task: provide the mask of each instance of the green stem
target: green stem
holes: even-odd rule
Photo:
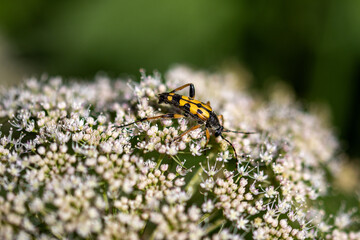
[[[202,171],[203,173],[203,169],[204,168],[200,167],[198,169],[191,179],[186,186],[185,189],[187,192],[190,189],[194,189],[194,186],[199,184],[201,182],[201,178],[200,178]]]
[[[213,225],[212,225],[206,229],[206,234],[207,234],[211,232],[215,229],[225,224],[226,221],[222,219],[217,220]]]
[[[188,169],[179,161],[181,160],[176,158],[172,155],[169,156],[179,165],[185,169]]]
[[[157,162],[156,168],[157,170],[160,166],[164,158],[164,154],[160,154],[159,158]]]

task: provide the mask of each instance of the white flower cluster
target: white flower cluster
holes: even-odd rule
[[[63,83],[60,77],[42,80],[30,79],[23,85],[1,92],[0,107],[1,132],[0,139],[0,239],[220,239],[296,239],[317,238],[360,239],[360,233],[352,230],[356,213],[342,211],[331,220],[317,205],[319,197],[326,196],[328,187],[326,175],[329,171],[325,166],[337,161],[334,156],[337,149],[337,141],[316,116],[303,112],[288,98],[281,98],[276,91],[267,101],[248,95],[244,82],[232,73],[214,74],[193,71],[184,67],[177,67],[168,72],[166,84],[162,83],[159,75],[147,76],[143,73],[140,84],[127,83],[122,80],[112,82],[105,77],[99,77],[95,83]],[[172,141],[195,123],[190,119],[145,121],[121,128],[114,127],[139,119],[177,111],[172,106],[157,105],[157,94],[176,88],[190,81],[196,86],[196,98],[205,102],[210,100],[214,109],[224,116],[226,129],[256,131],[256,134],[224,133],[238,153],[240,159],[234,159],[234,154],[226,141],[212,137],[207,147],[204,129],[198,129],[186,135],[177,141]]]

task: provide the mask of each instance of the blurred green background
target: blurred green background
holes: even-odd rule
[[[123,1],[108,0],[98,1],[56,1],[42,0],[14,1],[1,0],[0,5],[0,80],[2,85],[12,84],[28,76],[38,76],[45,72],[51,75],[59,75],[67,77],[91,78],[101,70],[113,77],[127,75],[138,76],[139,68],[145,68],[149,73],[156,69],[163,73],[175,63],[184,63],[199,69],[215,69],[227,62],[239,62],[253,75],[254,87],[265,88],[271,84],[271,79],[279,79],[286,82],[293,87],[298,97],[306,103],[315,102],[327,104],[332,112],[332,120],[346,150],[354,160],[360,157],[360,112],[358,107],[360,87],[360,1],[311,0],[277,1],[245,1],[231,0],[227,1],[199,0],[168,1],[163,0],[151,1],[145,0]]]

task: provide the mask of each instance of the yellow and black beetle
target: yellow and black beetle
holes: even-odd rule
[[[192,83],[188,83],[169,92],[162,93],[158,95],[159,100],[159,104],[164,103],[169,104],[181,110],[184,114],[176,114],[172,113],[151,117],[143,118],[134,122],[115,127],[121,128],[140,122],[153,120],[160,119],[174,119],[181,118],[190,117],[196,120],[198,124],[190,128],[174,139],[173,141],[180,139],[186,134],[200,127],[205,126],[207,140],[206,145],[209,141],[210,135],[209,128],[214,132],[215,137],[219,136],[227,142],[233,149],[236,160],[237,158],[237,154],[235,149],[231,142],[225,138],[222,134],[224,132],[229,132],[247,134],[251,134],[256,132],[250,132],[234,131],[226,129],[222,126],[224,125],[220,123],[220,118],[223,122],[223,115],[217,115],[212,109],[209,101],[206,104],[195,99],[195,88]],[[189,97],[182,95],[174,93],[181,90],[189,86]]]

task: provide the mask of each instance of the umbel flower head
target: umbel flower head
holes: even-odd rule
[[[184,67],[178,67],[169,71],[164,82],[159,75],[148,76],[143,73],[139,84],[122,80],[112,81],[105,77],[98,77],[95,83],[63,83],[60,77],[44,79],[29,79],[21,86],[8,89],[1,93],[0,110],[1,129],[0,144],[0,239],[236,239],[360,239],[360,233],[354,229],[356,211],[347,212],[343,210],[331,218],[321,208],[318,200],[328,194],[328,175],[333,173],[338,144],[331,132],[318,117],[302,111],[287,93],[276,90],[267,99],[251,96],[245,82],[232,72],[219,73],[196,72]],[[243,131],[256,131],[256,134],[223,133],[238,152],[238,159],[234,158],[233,150],[224,139],[212,137],[206,146],[206,136],[201,128],[191,132],[177,141],[172,140],[197,123],[188,118],[145,121],[121,128],[116,127],[142,118],[155,116],[166,113],[176,113],[177,109],[167,105],[158,105],[157,98],[158,93],[167,92],[189,82],[194,83],[198,99],[204,102],[210,101],[215,112],[224,116],[224,126],[228,129]]]

